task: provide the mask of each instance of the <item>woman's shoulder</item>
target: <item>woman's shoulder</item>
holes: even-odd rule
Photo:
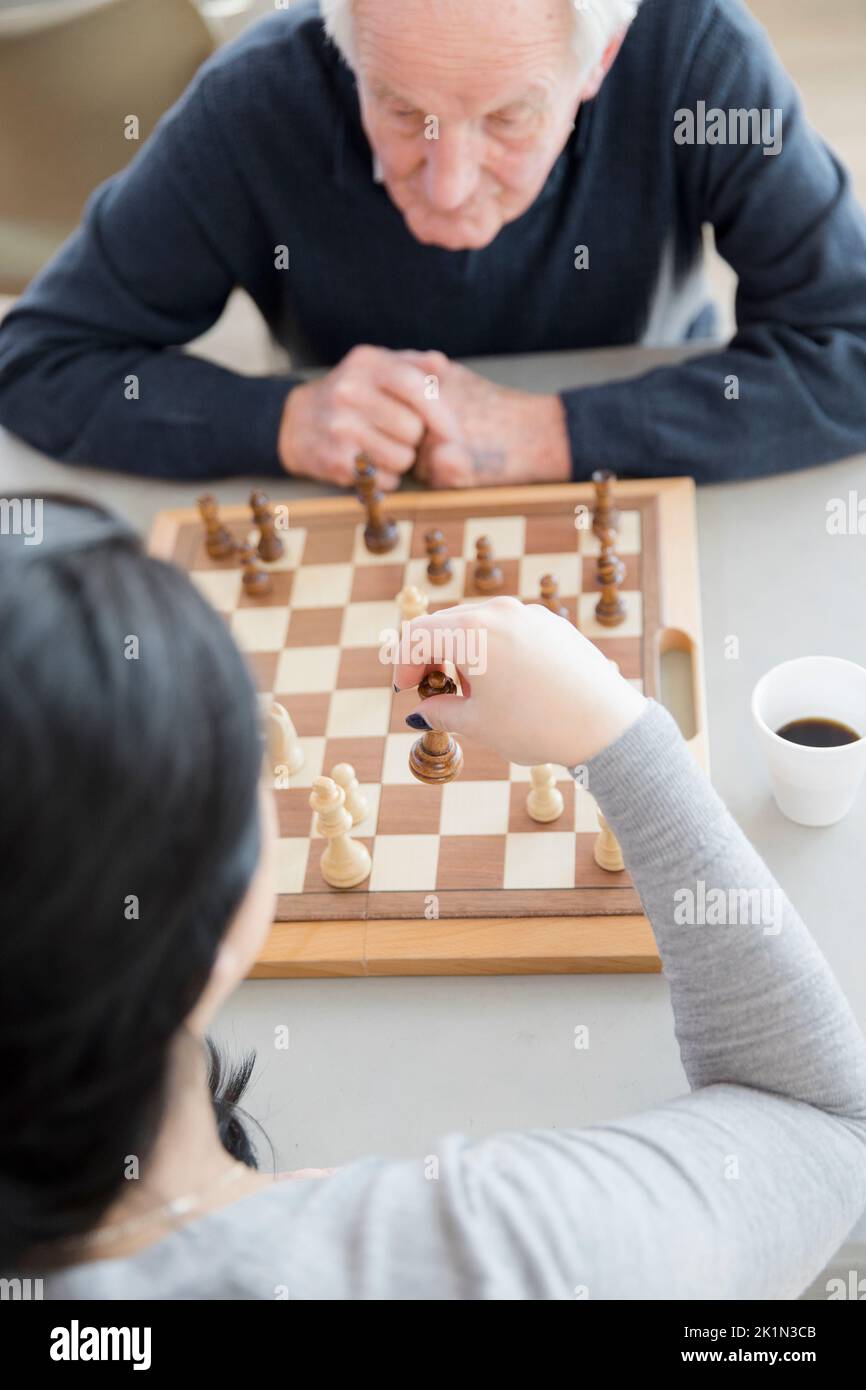
[[[313,1233],[321,1224],[327,1228],[334,1196],[351,1205],[351,1196],[372,1160],[356,1163],[343,1170],[305,1170],[281,1175],[269,1186],[183,1224],[176,1231],[131,1256],[80,1263],[48,1274],[42,1282],[45,1300],[169,1300],[276,1299],[292,1297],[291,1284],[298,1233],[302,1232],[312,1255],[317,1244],[327,1244],[323,1231],[320,1242]],[[341,1173],[340,1194],[323,1192]]]

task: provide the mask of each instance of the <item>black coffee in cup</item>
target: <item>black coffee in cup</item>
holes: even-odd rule
[[[831,719],[816,717],[808,717],[791,721],[775,731],[777,735],[795,744],[819,748],[826,748],[846,745],[858,741],[861,735],[845,724]]]

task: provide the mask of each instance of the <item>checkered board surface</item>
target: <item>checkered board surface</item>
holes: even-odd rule
[[[409,582],[429,593],[431,613],[477,594],[472,583],[476,539],[488,534],[504,576],[504,591],[530,601],[538,598],[541,575],[555,572],[570,619],[645,693],[657,694],[655,639],[658,622],[658,517],[654,496],[630,496],[622,483],[616,500],[621,513],[617,550],[625,565],[626,620],[613,630],[595,622],[597,541],[590,529],[577,526],[572,506],[532,500],[532,489],[510,510],[494,500],[464,508],[452,500],[440,511],[414,511],[411,493],[386,499],[385,510],[399,522],[400,545],[385,556],[374,556],[363,546],[363,511],[354,501],[290,504],[284,556],[272,565],[273,590],[262,599],[245,595],[237,561],[211,561],[204,546],[202,525],[195,512],[170,514],[176,521],[158,552],[182,567],[225,619],[253,670],[265,709],[273,697],[288,709],[303,744],[305,764],[276,795],[280,836],[277,848],[278,921],[299,922],[375,919],[550,917],[640,913],[640,902],[626,873],[605,873],[592,859],[598,826],[594,799],[561,768],[556,776],[566,807],[558,821],[540,826],[525,813],[530,771],[464,741],[464,770],[455,782],[442,786],[421,785],[408,772],[408,754],[417,734],[406,729],[404,717],[417,703],[416,692],[393,692],[391,667],[380,662],[380,633],[400,627],[396,593]],[[367,882],[348,892],[328,888],[318,868],[325,841],[315,833],[309,798],[312,780],[342,761],[354,766],[371,812],[352,832],[370,848],[373,869]],[[424,535],[432,526],[443,530],[455,574],[447,586],[435,588],[427,581]],[[237,538],[255,537],[247,508],[225,508],[222,519]]]

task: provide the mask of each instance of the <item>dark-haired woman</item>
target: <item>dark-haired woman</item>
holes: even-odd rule
[[[419,625],[483,630],[487,671],[469,678],[466,697],[425,701],[422,716],[483,742],[514,762],[586,766],[590,786],[619,841],[659,942],[690,1094],[628,1120],[584,1130],[508,1134],[473,1144],[452,1135],[438,1144],[438,1177],[418,1160],[359,1159],[320,1181],[278,1182],[251,1166],[251,1151],[228,1096],[215,1096],[205,1039],[214,1014],[254,961],[272,916],[270,799],[258,788],[261,759],[254,692],[225,626],[181,574],[145,556],[122,524],[85,506],[46,502],[41,546],[0,541],[0,1067],[4,1080],[4,1123],[0,1140],[0,1268],[44,1274],[49,1298],[273,1298],[280,1288],[297,1298],[611,1298],[795,1298],[816,1275],[866,1207],[866,1044],[815,941],[695,765],[669,715],[622,680],[591,644],[544,609],[503,598],[417,620]],[[721,927],[676,924],[675,894],[700,882],[710,888],[765,890],[780,907],[773,921]],[[400,687],[416,684],[422,671],[404,666],[395,675]]]

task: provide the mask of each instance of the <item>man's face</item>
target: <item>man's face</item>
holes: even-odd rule
[[[362,120],[390,196],[416,240],[454,250],[482,247],[491,242],[504,224],[520,216],[535,200],[572,128],[579,102],[579,66],[573,51],[571,5],[565,0],[404,0],[397,7],[387,0],[356,0],[353,9]]]

